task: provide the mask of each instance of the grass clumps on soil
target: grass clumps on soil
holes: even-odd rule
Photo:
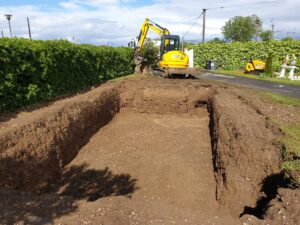
[[[111,80],[111,82],[116,82],[126,80],[131,78],[144,77],[146,76],[143,74],[130,74],[130,75],[119,77]]]
[[[283,139],[283,144],[285,145],[286,149],[286,153],[291,153],[295,155],[296,157],[300,159],[300,126],[290,125],[282,125],[281,128],[285,136]],[[300,165],[299,163],[299,167],[300,169]]]
[[[281,166],[284,171],[286,172],[293,182],[294,183],[300,185],[300,126],[289,124],[283,124],[285,125],[281,125],[281,129],[284,134],[284,136],[282,140],[282,144],[284,145],[283,157],[283,161]]]
[[[300,160],[292,160],[290,161],[286,161],[282,163],[282,169],[287,173],[285,173],[288,178],[292,181],[290,182],[296,186],[300,186]]]
[[[244,71],[240,70],[232,70],[234,71],[228,70],[214,70],[213,73],[220,74],[236,76],[248,78],[252,79],[263,80],[275,83],[286,85],[300,86],[300,81],[298,80],[290,81],[292,80],[285,79],[281,79],[273,77],[271,77],[265,74],[258,75],[254,75],[244,74]],[[295,75],[300,76],[299,72]]]

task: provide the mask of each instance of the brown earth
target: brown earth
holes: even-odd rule
[[[269,122],[269,115],[274,112],[281,112],[280,108],[264,101],[250,91],[197,80],[171,80],[154,77],[143,77],[114,82],[109,82],[89,92],[55,102],[49,106],[21,114],[0,124],[0,224],[246,224],[299,224],[300,213],[299,200],[299,190],[287,189],[287,182],[280,171],[280,156],[281,146],[277,139],[282,133]]]

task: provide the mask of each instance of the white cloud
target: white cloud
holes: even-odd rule
[[[67,9],[73,10],[78,9],[82,9],[82,7],[81,7],[77,4],[75,3],[77,2],[68,1],[70,2],[60,2],[59,5],[64,8]]]
[[[300,6],[299,0],[274,1],[262,0],[256,0],[249,3],[249,0],[241,0],[237,3],[232,0],[212,0],[208,1],[184,0],[175,0],[163,1],[157,0],[151,5],[135,7],[135,0],[62,0],[56,8],[46,8],[35,6],[0,7],[0,15],[10,11],[13,15],[12,22],[13,33],[18,36],[26,36],[27,32],[26,17],[30,17],[33,36],[36,39],[56,39],[63,38],[83,43],[105,44],[112,41],[115,45],[126,44],[133,37],[137,36],[141,25],[144,19],[148,17],[152,19],[161,25],[168,28],[174,34],[183,35],[194,21],[200,14],[203,8],[212,8],[207,10],[207,39],[212,38],[216,36],[221,37],[221,28],[227,20],[234,16],[239,15],[244,16],[255,14],[264,19],[264,28],[270,28],[270,19],[274,18],[276,34],[279,36],[286,36],[288,32],[300,33],[300,16],[297,11]],[[191,40],[200,40],[202,30],[201,26],[202,20],[200,19],[191,30],[185,38]],[[8,36],[7,22],[4,17],[0,18],[0,27]],[[150,33],[151,37],[156,37],[154,33]],[[222,9],[216,9],[222,6],[226,7]]]

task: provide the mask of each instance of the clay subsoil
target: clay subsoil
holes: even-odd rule
[[[261,101],[258,96],[246,90],[197,80],[166,79],[157,77],[148,76],[109,82],[88,92],[54,102],[47,106],[28,112],[21,112],[0,123],[0,224],[103,224],[107,225],[138,224],[272,224],[300,224],[299,189],[288,189],[288,182],[280,171],[281,145],[278,140],[282,133],[269,121],[267,110],[269,106]]]

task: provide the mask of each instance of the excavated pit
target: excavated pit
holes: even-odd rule
[[[144,224],[159,224],[163,221],[175,220],[177,224],[197,224],[201,223],[236,224],[242,214],[251,214],[263,218],[255,209],[261,196],[261,185],[265,178],[279,172],[279,148],[274,142],[274,130],[268,126],[266,118],[255,109],[248,106],[239,98],[226,89],[193,81],[180,81],[156,79],[134,79],[117,83],[107,84],[83,95],[64,100],[30,115],[24,115],[22,120],[12,120],[0,134],[0,187],[11,190],[39,193],[42,195],[29,194],[31,199],[42,198],[43,194],[71,198],[74,202],[79,201],[96,202],[102,207],[110,200],[114,213],[109,218],[118,218],[107,224],[128,224],[132,218],[119,212],[134,210],[143,217],[138,220]],[[14,215],[27,210],[21,206],[15,207],[17,199],[10,199],[5,191],[5,199],[12,212],[0,217],[0,221],[11,222]],[[64,222],[64,217],[74,210],[70,208],[70,212],[60,215]],[[37,214],[30,210],[37,217],[43,217],[43,213]],[[72,218],[67,217],[66,222],[72,224]],[[54,215],[49,220],[57,222]],[[83,208],[79,213],[84,213],[87,209]]]

